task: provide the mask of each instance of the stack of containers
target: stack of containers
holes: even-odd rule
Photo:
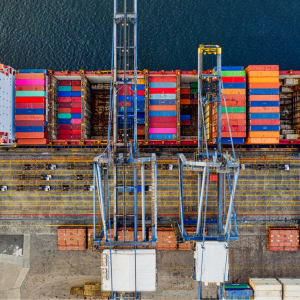
[[[274,278],[250,278],[249,281],[250,286],[253,288],[254,294],[254,299],[257,300],[282,300],[282,287],[280,283]]]
[[[183,105],[190,105],[191,103],[191,84],[189,83],[185,83],[180,85],[180,104]]]
[[[197,105],[198,103],[198,82],[191,82],[191,87],[190,94],[191,104]]]
[[[58,140],[81,140],[81,80],[66,81],[68,80],[63,80],[58,82]]]
[[[282,284],[283,288],[283,300],[300,300],[300,279],[290,278],[278,278],[279,282]]]
[[[251,65],[246,68],[248,88],[247,97],[247,107],[248,111],[247,118],[248,133],[246,141],[247,144],[275,144],[279,143],[280,128],[279,127],[280,120],[279,93],[279,65]]]
[[[19,70],[15,81],[15,103],[15,127],[17,142],[20,145],[44,145],[48,143],[48,96],[47,91],[48,81],[47,70],[34,69],[36,70]]]
[[[177,112],[176,89],[176,85],[177,85],[175,76],[168,76],[156,77],[152,76],[154,77],[149,77],[149,140],[173,140],[177,138]]]
[[[230,299],[231,300],[235,299],[236,300],[246,300],[254,299],[254,293],[252,289],[249,284],[225,284],[224,287],[224,299],[228,300]]]
[[[180,117],[181,121],[181,125],[183,126],[187,126],[191,125],[191,116],[189,115],[181,115]]]
[[[295,228],[269,228],[269,250],[272,251],[298,251],[299,245],[299,229]]]
[[[134,122],[134,85],[128,84],[126,90],[126,100],[125,97],[125,92],[123,84],[120,87],[118,99],[119,101],[119,113],[121,116],[124,115],[124,107],[126,102],[127,110],[127,127],[129,128],[133,126]],[[137,136],[145,136],[145,80],[146,79],[142,78],[137,80]],[[124,129],[124,120],[120,119],[119,129]],[[132,78],[129,83],[135,80]]]
[[[226,144],[231,143],[229,128],[229,124],[230,126],[232,139],[234,144],[242,144],[245,142],[246,132],[246,74],[243,67],[222,67],[222,80],[223,82],[222,99],[221,105],[222,107],[221,119],[222,143]],[[213,133],[214,143],[217,143],[218,129],[218,124],[217,105],[218,104],[214,103],[213,108]],[[224,99],[224,95],[225,97],[229,121],[228,125],[225,103]],[[214,70],[215,74],[217,74],[216,67]]]
[[[82,228],[78,227],[80,228],[58,228],[57,231],[57,240],[58,250],[86,250],[86,228]]]

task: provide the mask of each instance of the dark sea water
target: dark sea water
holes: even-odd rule
[[[223,49],[223,65],[237,65],[246,66],[250,64],[279,64],[281,69],[300,69],[300,0],[138,0],[138,69],[161,70],[191,70],[197,68],[197,49],[199,44],[219,44]],[[45,68],[55,70],[110,70],[112,33],[113,0],[0,0],[0,62],[16,68]],[[211,57],[207,57],[206,67],[214,67]]]

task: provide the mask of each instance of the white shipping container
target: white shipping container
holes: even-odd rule
[[[258,291],[278,291],[282,292],[282,286],[280,282],[277,279],[273,278],[250,278],[249,281],[250,286],[252,287],[255,292]]]
[[[8,66],[0,64],[0,145],[13,145],[15,142],[15,127],[14,123],[15,107],[14,103],[15,101],[15,70]]]

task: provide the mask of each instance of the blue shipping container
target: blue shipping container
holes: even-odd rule
[[[233,144],[244,144],[244,138],[232,138],[233,142]],[[221,138],[221,143],[224,144],[231,144],[231,139],[229,138]],[[217,138],[215,138],[214,141],[215,145],[217,142]]]
[[[226,89],[246,89],[246,83],[223,83],[223,88]]]
[[[81,97],[81,92],[79,91],[72,91],[71,94],[72,97]]]
[[[149,111],[149,116],[152,117],[175,117],[177,114],[177,112],[175,111]]]
[[[249,119],[279,119],[280,117],[279,113],[250,113],[249,115]]]
[[[66,125],[71,124],[71,119],[58,119],[58,124],[68,124]]]
[[[168,99],[164,100],[150,100],[149,103],[151,105],[176,105],[176,99]]]
[[[221,69],[223,71],[244,71],[244,67],[240,66],[222,66]],[[213,71],[214,70],[215,73],[217,71],[217,67],[214,67]]]
[[[145,111],[145,107],[143,106],[138,106],[137,109],[138,112],[143,112]],[[127,107],[127,112],[132,112],[132,113],[134,112],[134,108],[132,107]],[[119,112],[123,112],[125,111],[125,107],[119,107],[118,110]]]
[[[72,97],[72,92],[70,91],[67,92],[63,91],[59,91],[58,93],[58,97]]]
[[[252,289],[228,289],[226,290],[225,291],[225,296],[253,296],[253,294],[254,294]]]
[[[176,88],[176,82],[150,82],[149,85],[150,88]]]
[[[145,85],[137,85],[137,90],[145,90]]]
[[[149,139],[156,140],[161,140],[165,139],[170,140],[175,139],[177,138],[177,134],[149,134]]]
[[[71,116],[72,119],[81,119],[81,113],[72,113]]]
[[[249,131],[279,131],[280,129],[279,130],[279,125],[250,125],[248,128]]]
[[[194,94],[192,94],[190,95],[190,99],[198,99],[198,93]]]
[[[150,94],[149,97],[149,99],[154,99],[158,100],[162,99],[160,100],[167,99],[176,99],[176,94]]]
[[[134,100],[134,96],[126,96],[126,101],[133,101]],[[118,98],[119,101],[125,101],[125,96],[121,95],[119,95]]]
[[[20,69],[19,68],[18,73],[43,73],[47,75],[48,75],[48,70],[42,69]]]
[[[16,109],[16,115],[44,115],[45,111],[44,109]]]
[[[250,107],[279,107],[279,101],[252,101],[248,102],[247,106]]]
[[[248,91],[248,95],[279,95],[279,89],[249,89]]]
[[[190,120],[191,118],[191,116],[189,115],[181,115],[180,118],[182,120]]]
[[[44,132],[45,127],[37,126],[24,126],[20,127],[16,127],[15,132]]]

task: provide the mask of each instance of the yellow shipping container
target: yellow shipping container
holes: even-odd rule
[[[248,83],[275,83],[279,82],[279,77],[248,77],[247,79]]]
[[[137,84],[145,84],[145,79],[144,78],[142,79],[137,79]]]
[[[279,77],[279,71],[251,71],[247,72],[247,75],[250,77]]]

